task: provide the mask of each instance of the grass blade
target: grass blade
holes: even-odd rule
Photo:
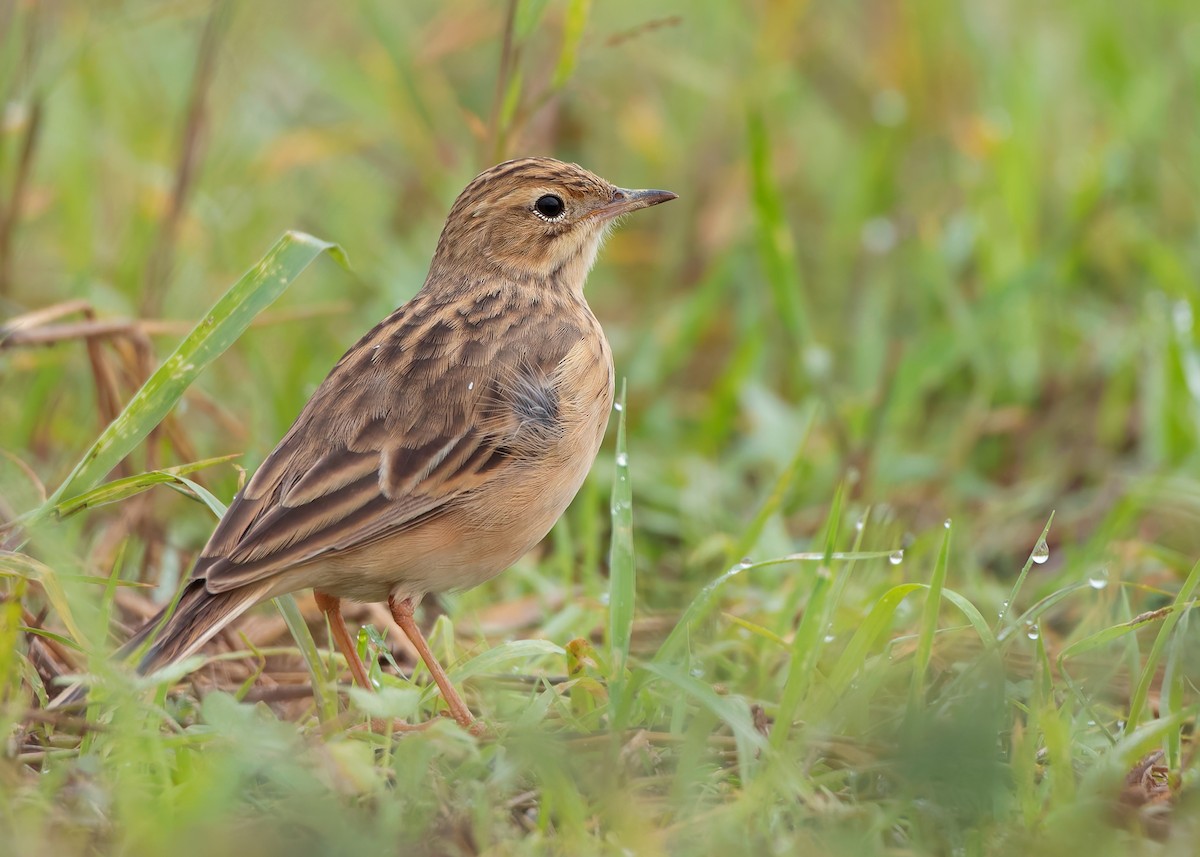
[[[1127,735],[1136,729],[1143,715],[1158,665],[1162,658],[1168,642],[1185,609],[1193,599],[1197,586],[1200,586],[1200,562],[1197,562],[1190,571],[1175,599],[1171,606],[1174,611],[1166,618],[1153,643],[1130,703],[1129,715],[1126,721],[1125,731]]]
[[[279,611],[305,662],[310,675],[314,700],[319,718],[323,722],[328,722],[337,716],[336,696],[328,693],[326,689],[326,675],[320,652],[296,601],[290,593],[273,599],[273,603]]]
[[[809,411],[801,437],[792,459],[777,478],[771,490],[755,514],[748,527],[729,555],[729,561],[734,564],[724,573],[704,587],[693,600],[662,644],[654,658],[656,662],[664,662],[682,641],[692,625],[710,610],[717,593],[729,579],[750,568],[768,564],[778,564],[804,558],[799,554],[755,564],[740,558],[750,551],[758,541],[768,521],[777,513],[805,459],[804,452],[813,423],[814,411]]]
[[[1009,615],[1030,570],[1035,561],[1035,555],[1045,543],[1054,518],[1054,512],[1052,511],[1036,543],[1034,549],[1030,554],[1021,570],[1010,594],[1000,612],[996,630],[997,636],[1004,638],[1015,624],[1006,625]]]
[[[57,503],[54,508],[55,514],[61,518],[69,516],[83,510],[121,501],[161,484],[189,485],[189,494],[191,481],[182,479],[185,475],[240,457],[233,454],[147,472],[109,482]]]
[[[825,559],[817,569],[811,593],[793,640],[787,674],[777,716],[770,737],[770,744],[776,748],[781,747],[789,733],[797,711],[808,687],[817,657],[819,641],[826,615],[825,604],[832,576],[829,564],[835,548],[842,512],[844,489],[844,483],[837,489],[826,523],[824,545]]]
[[[947,527],[937,558],[922,617],[910,689],[908,706],[910,718],[918,711],[924,693],[925,679],[930,663],[946,576],[952,529]]]
[[[738,765],[743,782],[749,782],[751,765],[755,758],[756,753],[765,749],[763,737],[754,726],[748,707],[735,698],[719,695],[707,684],[689,675],[680,672],[666,665],[650,663],[644,667],[647,672],[665,681],[725,722],[733,733],[738,751]]]
[[[758,220],[759,255],[781,320],[795,343],[802,349],[813,343],[808,311],[804,304],[802,279],[792,231],[789,226],[770,161],[770,147],[765,121],[757,113],[751,115],[748,126],[749,148],[749,165],[751,169],[753,206]]]
[[[345,263],[344,255],[338,246],[299,232],[286,232],[259,262],[225,292],[113,420],[54,493],[32,515],[31,527],[52,513],[69,514],[100,502],[111,502],[156,482],[179,483],[206,504],[218,518],[225,512],[225,505],[199,486],[183,477],[189,466],[162,471],[166,479],[150,474],[110,483],[97,491],[90,490],[144,439],[161,422],[203,370],[232,345],[261,311],[271,304],[324,251]],[[327,712],[330,704],[323,696],[323,673],[315,643],[292,596],[288,595],[274,599],[309,667],[319,710]],[[53,574],[40,576],[67,627],[81,642],[84,638],[72,620],[66,598],[54,584]]]
[[[610,682],[614,711],[622,711],[626,669],[632,632],[636,588],[636,572],[633,541],[632,492],[626,435],[626,385],[623,379],[618,404],[618,418],[614,477],[611,498],[612,533],[610,550],[609,609],[608,636],[612,672]],[[614,729],[619,729],[621,724],[614,724]]]
[[[813,424],[816,409],[808,411],[802,432],[791,460],[778,476],[771,490],[755,514],[749,525],[728,555],[728,560],[730,564],[739,560],[750,552],[758,542],[767,523],[778,511],[788,494],[796,476],[807,462],[807,443]]]
[[[64,496],[89,490],[119,463],[159,424],[201,372],[236,341],[256,315],[276,300],[307,266],[324,251],[344,261],[342,251],[335,245],[300,232],[289,232],[282,236],[261,260],[235,283],[213,306],[103,432],[60,486],[39,510],[38,518],[56,507]]]
[[[909,594],[925,586],[918,583],[907,583],[893,587],[876,600],[867,616],[862,622],[830,672],[826,683],[835,698],[844,693],[856,673],[866,661],[869,653],[874,644],[891,626],[896,609]]]
[[[552,87],[557,90],[565,86],[570,79],[578,63],[579,51],[591,5],[591,0],[571,0],[566,11],[563,28],[563,39],[560,55],[552,79]]]
[[[460,683],[468,678],[476,676],[501,673],[503,669],[515,663],[528,667],[536,658],[549,656],[566,657],[566,650],[548,640],[525,639],[506,642],[485,650],[476,656],[449,669],[449,676],[453,682]]]

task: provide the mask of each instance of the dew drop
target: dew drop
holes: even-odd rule
[[[467,387],[468,391],[470,391],[474,389],[475,383],[476,382],[472,381],[468,383]]]
[[[619,401],[614,403],[613,408],[615,411],[619,412],[623,410],[623,404]]]
[[[619,452],[616,457],[616,462],[617,466],[622,467],[627,467],[629,463],[627,453],[623,452]]]
[[[699,667],[695,667],[690,670],[690,675],[695,678],[699,678],[703,677],[704,673],[703,669]]]
[[[1109,570],[1105,567],[1101,567],[1088,578],[1088,585],[1095,590],[1102,590],[1108,585],[1109,579]]]
[[[829,349],[819,345],[811,345],[803,350],[801,358],[808,375],[815,379],[820,379],[828,376],[833,366],[833,357]]]
[[[1050,553],[1049,547],[1044,539],[1041,539],[1032,551],[1031,558],[1035,564],[1043,564],[1049,559]]]
[[[860,532],[864,529],[865,525],[865,520],[861,518],[856,521],[855,526],[855,530]]]
[[[891,553],[888,558],[891,565],[898,565],[902,563],[904,558],[904,551],[900,549]]]
[[[1026,636],[1031,640],[1037,640],[1040,635],[1040,630],[1036,624],[1029,624],[1026,629]]]
[[[823,641],[827,644],[833,642],[836,636],[830,633],[823,636]]]
[[[867,252],[877,255],[885,254],[895,247],[898,237],[898,231],[894,222],[886,217],[877,217],[867,220],[861,229],[860,240],[863,247]]]
[[[950,529],[952,525],[952,521],[950,518],[946,518],[943,525],[945,529]]]

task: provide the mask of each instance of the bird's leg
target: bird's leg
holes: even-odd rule
[[[317,606],[327,617],[334,642],[343,655],[356,682],[365,690],[376,690],[371,682],[366,668],[359,656],[349,633],[340,608],[340,599],[318,591],[313,591]]]
[[[446,673],[431,651],[427,642],[414,618],[414,605],[411,598],[399,599],[392,595],[388,601],[389,608],[396,622],[417,650],[446,701],[453,717],[462,728],[473,731],[474,717],[451,683]]]

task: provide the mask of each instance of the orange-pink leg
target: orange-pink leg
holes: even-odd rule
[[[375,690],[369,678],[367,670],[359,656],[347,628],[340,607],[340,600],[336,597],[314,590],[314,595],[317,606],[327,617],[334,642],[344,657],[357,684],[365,690]]]
[[[446,673],[431,651],[428,644],[414,618],[414,605],[411,598],[398,599],[394,596],[389,598],[388,603],[393,617],[401,629],[412,643],[430,672],[448,705],[452,716],[461,727],[471,730],[475,720],[470,711],[451,683]]]

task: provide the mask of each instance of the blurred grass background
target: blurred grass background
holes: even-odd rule
[[[128,701],[78,744],[28,716],[37,669],[18,633],[34,619],[65,635],[36,579],[5,566],[7,758],[0,765],[0,824],[19,853],[345,853],[353,848],[395,853],[1051,853],[1192,853],[1196,636],[1188,633],[1189,569],[1200,556],[1200,484],[1196,479],[1200,370],[1193,316],[1200,268],[1200,20],[1182,0],[1116,7],[1102,2],[578,2],[44,2],[0,1],[0,315],[7,319],[82,298],[101,320],[140,320],[132,336],[102,342],[120,400],[106,404],[87,348],[76,334],[48,347],[0,342],[0,496],[8,519],[38,505],[40,484],[52,491],[127,397],[221,293],[287,229],[301,229],[346,248],[351,270],[320,261],[188,392],[171,425],[132,458],[128,473],[236,452],[251,471],[276,442],[330,366],[359,335],[418,289],[450,201],[474,174],[501,158],[540,153],[578,162],[621,185],[671,188],[680,200],[628,223],[608,242],[588,289],[625,378],[637,585],[633,672],[614,711],[596,677],[611,678],[605,600],[633,578],[608,567],[613,440],[546,549],[480,589],[446,598],[439,643],[460,662],[512,637],[544,637],[569,651],[515,662],[521,671],[567,677],[566,691],[472,680],[472,701],[501,734],[480,746],[449,727],[391,742],[346,735],[323,739],[291,719],[211,694],[181,732],[154,706]],[[159,487],[133,516],[127,503],[63,521],[23,549],[63,575],[152,581],[166,599],[213,526],[204,508]],[[66,596],[89,624],[92,655],[112,610],[112,588],[68,583]],[[797,552],[856,548],[903,557],[759,565]],[[533,603],[538,620],[488,636],[497,607]],[[197,476],[223,501],[236,491],[238,469],[224,464]],[[1156,747],[1164,770],[1130,771]],[[1136,615],[1177,603],[1178,609],[1133,626]],[[942,585],[977,613],[936,598]],[[595,729],[614,737],[572,750]]]

